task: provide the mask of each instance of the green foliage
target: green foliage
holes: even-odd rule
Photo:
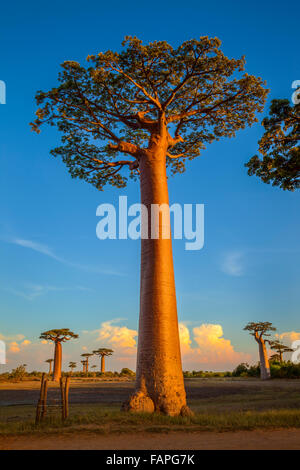
[[[264,118],[262,122],[265,132],[259,143],[259,151],[262,157],[254,155],[245,166],[248,167],[248,174],[260,177],[263,182],[268,183],[272,182],[272,186],[279,186],[283,189],[293,191],[300,187],[300,148],[299,144],[300,138],[300,104],[291,106],[288,100],[273,100],[270,107],[269,117]]]
[[[289,361],[285,362],[282,362],[274,360],[270,362],[270,369],[272,378],[288,378],[286,379],[300,378],[300,364],[295,364]],[[249,377],[260,377],[260,369],[259,365],[250,366],[245,363],[240,363],[235,369],[232,373],[232,376],[237,377],[242,377],[240,376]]]
[[[154,143],[167,135],[167,163],[173,174],[185,171],[185,162],[199,156],[205,145],[223,137],[233,137],[238,130],[249,126],[257,121],[254,113],[262,111],[267,92],[264,88],[262,79],[244,73],[245,58],[231,59],[225,56],[221,50],[221,41],[217,38],[202,37],[184,42],[175,49],[165,41],[157,41],[145,45],[135,37],[126,37],[123,43],[123,50],[119,53],[108,50],[88,57],[89,68],[73,61],[64,61],[58,79],[59,85],[47,92],[39,91],[35,97],[38,105],[37,116],[31,128],[38,133],[43,122],[56,127],[62,134],[62,145],[50,152],[63,159],[72,177],[82,178],[100,190],[108,183],[119,188],[126,186],[127,175],[122,172],[125,166],[129,169],[129,176],[135,178],[139,173],[139,160]],[[131,160],[115,160],[119,154],[126,154]]]
[[[67,328],[62,328],[64,329],[57,329],[49,330],[44,332],[40,334],[40,339],[50,340],[56,342],[64,342],[69,340],[73,338],[76,339],[80,336],[79,335],[74,333]]]
[[[228,371],[222,372],[202,371],[198,371],[192,370],[194,371],[183,371],[183,374],[185,378],[214,378],[231,377],[232,375],[232,373]]]
[[[283,353],[295,351],[294,350],[285,345],[279,340],[272,340],[274,341],[269,341],[269,344],[271,349],[276,351],[277,355],[278,355],[280,360],[282,360]]]
[[[128,368],[122,368],[122,371],[121,369],[120,375],[122,375],[135,376],[135,372],[134,372]]]
[[[27,373],[26,374],[26,369],[24,364],[23,364],[14,369],[12,369],[11,374],[10,372],[9,378],[16,380],[23,380],[23,379]]]
[[[100,348],[98,349],[93,351],[93,354],[101,356],[108,356],[112,355],[114,351],[112,349],[106,348]]]
[[[249,322],[244,328],[245,331],[249,331],[252,336],[254,336],[257,341],[265,337],[270,336],[269,331],[276,331],[276,330],[275,326],[274,328],[271,322]]]

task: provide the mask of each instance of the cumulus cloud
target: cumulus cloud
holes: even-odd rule
[[[126,358],[131,357],[136,355],[137,345],[136,339],[138,332],[125,326],[120,326],[115,324],[116,320],[111,321],[103,322],[99,330],[97,330],[97,341],[103,344],[112,347],[110,348],[121,354],[120,358],[123,362]]]
[[[14,353],[19,353],[21,349],[20,348],[19,344],[17,342],[13,341],[14,342],[9,343],[9,350],[7,350],[11,353],[16,354]]]
[[[251,356],[242,352],[237,352],[229,339],[223,338],[223,329],[221,325],[217,324],[203,324],[192,329],[193,336],[192,340],[188,327],[184,324],[180,322],[179,326],[181,350],[184,369],[207,370],[211,369],[216,370],[232,369],[239,363],[251,360]]]
[[[292,343],[292,342],[300,339],[300,333],[298,332],[292,331],[290,332],[284,332],[280,334],[276,333],[274,336],[280,340],[284,341],[282,342]]]

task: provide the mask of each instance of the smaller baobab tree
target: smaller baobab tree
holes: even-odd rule
[[[266,342],[271,342],[264,337],[271,336],[268,331],[276,331],[276,328],[272,326],[272,322],[250,322],[245,326],[244,330],[249,331],[252,336],[254,337],[259,346],[260,368],[261,380],[267,380],[271,378],[269,362],[266,347]]]
[[[96,370],[95,370],[97,366],[95,365],[94,365],[90,367],[92,368],[90,369],[93,369],[93,375],[95,378],[96,374]]]
[[[54,359],[53,381],[59,381],[61,376],[62,356],[62,343],[70,340],[71,339],[75,339],[79,337],[79,336],[71,331],[68,328],[56,329],[46,331],[40,334],[40,339],[49,341],[53,341],[55,346]]]
[[[277,358],[281,364],[283,361],[283,354],[289,352],[293,352],[294,350],[285,345],[279,340],[271,340],[273,341],[269,341],[270,347],[271,349],[275,351],[276,354],[273,355],[275,361],[275,356],[277,356]]]
[[[77,367],[77,363],[75,362],[70,361],[69,363],[69,367],[71,370],[71,374],[72,374],[74,369]]]
[[[81,357],[85,358],[85,362],[86,362],[85,366],[85,370],[86,374],[88,373],[89,365],[89,357],[93,356],[93,354],[91,353],[84,353],[80,355],[82,356]]]
[[[105,357],[108,356],[112,355],[114,351],[112,349],[104,348],[99,348],[98,350],[94,350],[93,353],[96,355],[101,356],[101,373],[104,373],[105,371]]]
[[[45,362],[49,364],[49,370],[48,374],[51,375],[52,373],[52,364],[54,360],[55,359],[47,359]]]
[[[85,373],[86,371],[86,365],[87,361],[85,360],[81,360],[82,368],[83,366],[82,372]]]

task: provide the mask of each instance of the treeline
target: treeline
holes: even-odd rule
[[[123,368],[120,372],[115,371],[97,372],[66,372],[62,371],[62,377],[70,376],[73,378],[122,378],[134,378],[136,373],[127,368]],[[26,380],[39,380],[42,376],[42,372],[36,371],[27,372],[24,366],[25,365],[21,365],[11,371],[0,374],[0,381],[6,381],[13,380],[17,381]]]
[[[300,363],[296,364],[290,361],[282,361],[284,362],[276,361],[270,361],[270,368],[271,378],[288,378],[292,379],[295,378],[300,378]],[[255,365],[251,366],[245,363],[241,363],[236,367],[232,373],[232,377],[260,377],[260,364]]]
[[[222,372],[202,371],[184,371],[183,373],[185,378],[195,378],[232,377],[260,377],[261,373],[260,364],[250,366],[249,364],[245,363],[241,363],[231,372],[229,371]],[[290,361],[270,361],[270,368],[271,378],[285,378],[294,379],[300,378],[300,363],[296,364]]]

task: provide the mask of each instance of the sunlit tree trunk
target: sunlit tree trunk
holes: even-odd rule
[[[52,373],[52,362],[49,362],[49,375],[53,374]]]
[[[148,239],[142,239],[141,244],[140,312],[137,363],[136,392],[129,402],[129,409],[140,411],[160,411],[169,415],[177,415],[187,410],[181,360],[174,275],[171,237],[162,239],[162,219],[159,220],[159,239],[151,239],[151,204],[169,204],[166,168],[165,149],[155,151],[146,157],[141,158],[140,165],[140,175],[141,203],[148,208]],[[166,223],[165,232],[170,231],[169,219]]]
[[[101,373],[104,373],[105,371],[105,357],[103,354],[101,357]]]
[[[263,380],[267,380],[271,378],[269,362],[266,348],[264,339],[260,338],[258,342],[259,346],[260,367],[261,373],[261,379]]]
[[[62,356],[62,346],[60,341],[55,341],[55,348],[54,359],[54,363],[53,380],[55,381],[59,381],[61,376]]]

